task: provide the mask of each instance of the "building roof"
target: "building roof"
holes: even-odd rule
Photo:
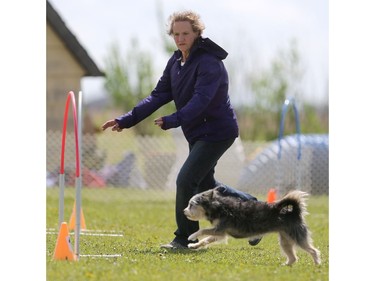
[[[86,50],[85,50],[71,31],[67,27],[63,20],[49,2],[47,0],[47,21],[60,38],[70,52],[76,59],[78,63],[82,66],[85,71],[85,76],[104,76],[104,73],[99,69],[95,63],[88,54]]]

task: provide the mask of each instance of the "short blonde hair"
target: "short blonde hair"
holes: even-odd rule
[[[199,36],[201,36],[205,27],[204,23],[200,20],[200,15],[192,11],[188,10],[185,11],[175,12],[169,17],[169,23],[167,31],[168,34],[171,35],[173,34],[173,25],[175,22],[188,21],[192,26],[193,31],[198,33]]]

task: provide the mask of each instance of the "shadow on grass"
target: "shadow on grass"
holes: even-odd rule
[[[192,254],[196,255],[205,253],[209,250],[207,249],[201,249],[197,250],[189,249],[162,249],[159,251],[163,254],[181,255],[192,255]]]
[[[173,255],[197,255],[206,253],[210,249],[201,249],[197,250],[189,249],[164,249],[158,248],[152,247],[154,248],[142,249],[133,249],[128,251],[135,254],[152,255],[166,255],[164,254]]]

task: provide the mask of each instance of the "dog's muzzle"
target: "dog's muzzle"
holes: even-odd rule
[[[183,211],[184,215],[188,218],[189,218],[190,214],[188,207],[187,209],[186,207]]]
[[[192,214],[191,213],[188,207],[184,209],[183,212],[184,214],[189,220],[196,221],[196,220]]]

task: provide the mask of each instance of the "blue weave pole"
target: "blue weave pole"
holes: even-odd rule
[[[282,109],[281,117],[280,126],[278,137],[278,158],[280,161],[282,150],[281,141],[283,137],[284,131],[285,116],[287,112],[289,106],[292,105],[293,107],[295,120],[297,140],[298,144],[297,159],[300,160],[301,158],[302,153],[300,135],[300,126],[299,115],[295,102],[294,98],[287,98],[284,102]]]
[[[282,148],[281,141],[283,137],[284,131],[285,116],[290,105],[293,107],[296,127],[296,132],[298,145],[297,158],[298,162],[300,161],[302,154],[300,135],[300,124],[298,111],[293,98],[287,98],[284,102],[282,109],[281,119],[280,124],[278,139],[278,160],[280,161],[281,160],[282,152]],[[276,166],[276,177],[279,181],[276,180],[276,186],[278,191],[280,190],[282,181],[281,178],[282,176],[280,164]],[[301,185],[301,173],[300,168],[301,170],[301,166],[299,163],[297,166],[297,189],[300,189]]]

